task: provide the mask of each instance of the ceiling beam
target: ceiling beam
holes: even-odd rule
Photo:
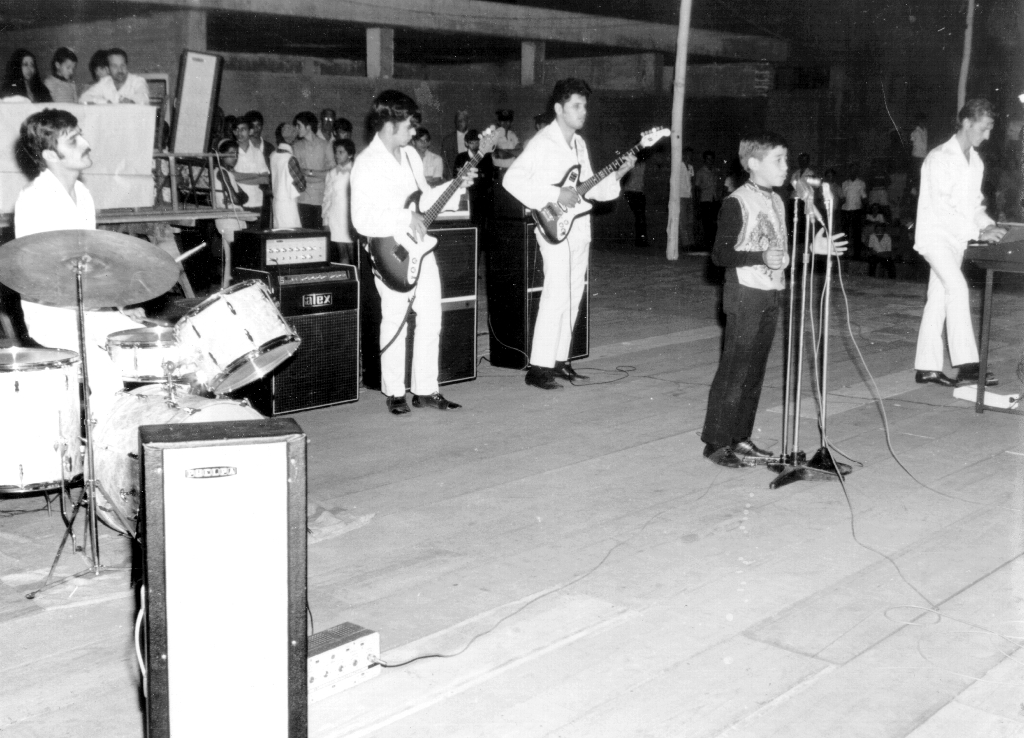
[[[677,28],[671,25],[474,0],[132,0],[140,4],[182,9],[270,14],[358,23],[367,25],[514,38],[519,40],[573,43],[603,47],[635,49],[639,52],[658,52],[675,53]],[[788,43],[769,37],[695,29],[690,29],[689,54],[727,60],[760,60],[772,62],[783,62],[788,54]]]

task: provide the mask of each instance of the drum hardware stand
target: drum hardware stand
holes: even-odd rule
[[[821,403],[819,427],[822,445],[809,461],[799,446],[799,431],[802,390],[805,332],[814,224],[821,219],[814,206],[813,191],[810,186],[796,180],[798,198],[794,203],[794,228],[790,275],[790,293],[782,440],[783,454],[779,461],[768,465],[777,475],[769,486],[774,489],[796,481],[832,481],[851,472],[851,466],[834,460],[827,446],[826,426],[828,369],[831,271],[832,265],[831,243],[833,231],[833,199],[827,183],[823,185],[827,215],[826,230],[830,248],[826,256],[826,270],[823,288],[821,326],[822,342],[820,398]],[[802,200],[804,206],[805,220],[804,244],[802,256],[799,321],[794,318],[797,259],[797,229],[799,204]],[[792,429],[788,419],[792,405],[793,409]],[[796,355],[794,359],[794,344],[796,344]],[[798,321],[798,331],[793,330]]]
[[[95,478],[89,374],[86,349],[83,286],[83,274],[91,258],[86,254],[73,261],[76,279],[76,289],[78,340],[82,368],[84,425],[86,434],[85,445],[85,466],[82,492],[76,502],[48,574],[40,587],[28,593],[25,598],[34,599],[39,592],[67,581],[87,575],[98,576],[104,572],[126,570],[130,567],[109,567],[102,564],[100,558],[96,493],[97,489],[109,500],[107,493],[98,485]],[[68,537],[73,535],[73,525],[84,501],[87,505],[87,515],[86,530],[90,539],[91,555],[90,568],[52,582],[52,577],[60,559]],[[111,508],[117,511],[116,505],[111,504]]]

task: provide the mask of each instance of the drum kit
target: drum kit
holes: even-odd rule
[[[141,473],[138,452],[138,428],[143,425],[249,420],[263,417],[245,402],[222,397],[272,372],[298,350],[300,338],[282,316],[264,283],[245,281],[209,296],[172,326],[156,325],[110,334],[106,344],[107,353],[131,389],[117,393],[110,411],[97,418],[92,415],[89,398],[89,371],[85,339],[85,311],[138,304],[165,294],[177,281],[180,268],[176,260],[148,242],[110,231],[52,231],[17,239],[0,248],[0,281],[29,301],[56,307],[76,308],[79,353],[63,349],[19,348],[0,349],[0,402],[5,420],[0,425],[0,493],[17,494],[60,489],[62,503],[69,487],[82,485],[50,572],[39,591],[48,586],[80,509],[86,505],[91,546],[91,568],[74,576],[101,572],[97,520],[128,536],[136,537]]]

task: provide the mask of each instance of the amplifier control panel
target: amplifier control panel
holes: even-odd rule
[[[321,237],[301,238],[267,238],[265,242],[265,261],[267,265],[281,265],[300,264],[323,263],[328,261],[327,239]]]

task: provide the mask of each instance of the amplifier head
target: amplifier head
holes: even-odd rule
[[[281,229],[283,230],[237,231],[232,248],[232,258],[236,266],[254,269],[262,269],[276,265],[307,265],[328,262],[328,254],[329,232],[309,229]]]

